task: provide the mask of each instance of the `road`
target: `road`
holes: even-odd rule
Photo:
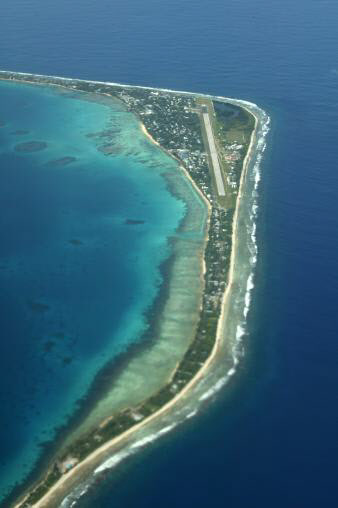
[[[209,146],[209,150],[217,187],[217,191],[219,196],[225,196],[225,191],[219,161],[215,142],[209,115],[208,111],[202,113],[206,133]]]

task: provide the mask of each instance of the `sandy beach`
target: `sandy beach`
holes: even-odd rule
[[[146,128],[144,124],[140,121],[140,126],[143,133],[150,141],[159,147],[180,164],[180,168],[183,172],[194,188],[195,190],[200,196],[206,205],[208,210],[207,225],[207,232],[205,242],[207,244],[209,237],[209,230],[211,214],[212,207],[209,201],[198,186],[196,184],[184,166],[182,165],[180,160],[167,150],[160,145],[151,135]],[[204,255],[201,258],[201,263],[202,267],[201,276],[203,279],[206,272],[206,265]]]
[[[222,308],[217,327],[216,339],[211,353],[199,371],[177,395],[155,413],[135,425],[120,435],[112,439],[97,449],[86,458],[67,473],[62,476],[52,488],[48,491],[46,495],[37,502],[33,506],[37,508],[59,506],[60,499],[68,493],[71,488],[82,474],[93,469],[100,460],[106,458],[107,453],[119,444],[123,445],[123,441],[135,432],[154,420],[169,410],[191,390],[193,386],[203,378],[217,354],[220,344],[224,340],[223,335],[225,317],[227,313],[228,304],[230,296],[234,273],[235,257],[237,246],[238,212],[242,195],[243,187],[245,180],[249,163],[251,158],[257,131],[258,119],[256,115],[249,109],[242,105],[255,119],[255,127],[252,133],[249,147],[243,163],[243,167],[233,220],[232,244],[228,282],[222,301]],[[186,176],[207,205],[208,211],[208,225],[207,232],[209,228],[211,209],[211,205],[184,167],[180,165]],[[141,122],[141,128],[144,134],[154,143],[159,146],[159,144],[148,132]],[[23,496],[20,501],[13,506],[17,508],[22,504],[27,496]],[[205,269],[204,260],[203,258],[202,273]]]

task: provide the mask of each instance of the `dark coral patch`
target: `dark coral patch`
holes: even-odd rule
[[[74,162],[77,160],[75,157],[69,156],[65,156],[65,157],[58,159],[53,160],[48,162],[47,163],[46,165],[54,167],[61,166],[65,166]]]
[[[123,153],[125,150],[125,148],[121,145],[117,143],[109,143],[102,145],[98,146],[98,151],[102,152],[105,155],[111,155]]]
[[[29,153],[43,150],[48,147],[46,142],[32,141],[31,142],[21,143],[15,146],[15,151],[23,153]]]
[[[69,239],[69,243],[75,246],[79,246],[84,244],[83,243],[81,240],[75,238],[70,240]]]
[[[43,350],[45,353],[49,353],[54,347],[55,346],[55,342],[51,340],[47,340],[43,345]]]
[[[125,224],[130,225],[137,225],[144,224],[145,222],[144,220],[128,219],[126,219],[125,222]]]
[[[65,356],[62,360],[64,366],[69,365],[71,362],[72,364],[73,358],[74,357],[69,356]]]
[[[47,305],[36,301],[31,300],[27,302],[27,304],[31,311],[38,313],[43,313],[49,310],[51,308]]]

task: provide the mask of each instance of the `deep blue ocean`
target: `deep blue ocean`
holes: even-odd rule
[[[236,376],[196,417],[126,461],[80,502],[78,506],[115,507],[224,506],[237,508],[337,506],[338,426],[337,254],[338,250],[338,175],[337,170],[338,90],[338,3],[334,0],[278,0],[180,1],[163,2],[127,0],[120,2],[79,0],[54,2],[38,0],[3,0],[1,4],[0,35],[0,66],[4,69],[154,86],[237,97],[255,102],[269,113],[272,121],[259,191],[258,263],[245,347],[247,351]],[[3,345],[8,339],[0,335]]]

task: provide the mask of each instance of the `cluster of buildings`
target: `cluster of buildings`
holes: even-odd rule
[[[32,490],[26,501],[22,506],[26,506],[42,497],[57,480],[102,443],[120,434],[159,409],[187,384],[198,371],[209,356],[215,343],[218,321],[222,305],[222,300],[227,282],[230,261],[232,237],[233,207],[226,209],[221,206],[214,190],[208,164],[208,158],[204,145],[200,117],[194,96],[140,88],[128,87],[73,80],[65,81],[58,78],[43,78],[36,76],[24,76],[23,81],[33,80],[50,84],[61,84],[71,89],[106,94],[121,100],[127,108],[139,117],[152,137],[166,150],[181,162],[212,205],[207,243],[205,253],[205,284],[202,307],[195,337],[168,384],[136,408],[129,408],[111,417],[106,423],[70,445],[62,459],[48,473],[45,479]],[[225,176],[229,187],[233,189],[233,195],[237,196],[240,174],[246,147],[238,143],[222,144],[220,156],[227,164],[229,170]],[[12,79],[9,72],[7,79]]]

